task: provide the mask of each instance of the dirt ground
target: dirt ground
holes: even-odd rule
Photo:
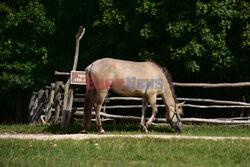
[[[94,139],[105,138],[118,137],[122,137],[141,138],[151,138],[170,139],[196,139],[215,140],[222,140],[226,139],[237,140],[250,140],[250,137],[233,137],[227,136],[229,137],[217,136],[192,136],[172,135],[150,135],[144,134],[146,135],[141,134],[135,135],[137,134],[131,135],[117,135],[107,134],[103,135],[93,134],[66,134],[62,135],[38,134],[9,134],[5,133],[7,134],[0,134],[0,139],[24,139],[43,140],[54,140],[71,139],[75,140]]]

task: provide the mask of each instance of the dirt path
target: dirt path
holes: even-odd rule
[[[151,138],[170,139],[197,139],[216,140],[222,140],[226,139],[237,140],[250,140],[250,137],[234,137],[206,136],[191,136],[171,135],[146,135],[140,134],[136,135],[116,135],[108,134],[104,135],[92,134],[67,134],[63,135],[37,134],[0,134],[0,139],[11,139],[9,138],[16,139],[25,139],[44,140],[54,140],[71,139],[75,140],[94,139],[104,138],[117,137],[122,137],[141,138]]]

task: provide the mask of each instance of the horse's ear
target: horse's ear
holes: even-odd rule
[[[183,102],[175,104],[179,107],[183,106],[185,103],[185,101]]]
[[[177,109],[180,115],[183,116],[184,116],[183,108],[181,108],[184,104],[186,102],[181,102],[183,103],[176,103],[176,105],[178,109]]]

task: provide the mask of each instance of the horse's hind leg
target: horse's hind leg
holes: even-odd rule
[[[158,111],[157,109],[156,102],[156,95],[151,95],[153,96],[149,96],[149,102],[151,106],[152,110],[152,114],[150,119],[149,120],[146,124],[146,128],[148,128],[153,122]]]
[[[97,90],[97,95],[94,106],[95,107],[96,119],[96,125],[98,130],[99,128],[100,133],[104,134],[105,132],[103,128],[102,129],[102,125],[100,117],[100,111],[104,100],[108,91],[109,90]]]
[[[142,102],[142,114],[140,126],[142,132],[147,132],[148,131],[145,125],[145,115],[147,111],[148,107],[148,99],[143,97]]]

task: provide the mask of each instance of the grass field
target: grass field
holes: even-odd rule
[[[101,139],[71,140],[31,140],[9,139],[0,139],[0,166],[90,166],[154,166],[193,167],[208,166],[223,166],[228,167],[243,166],[250,167],[250,140],[216,140],[188,139],[179,139],[133,138],[103,138]],[[250,137],[250,126],[215,126],[203,125],[201,126],[184,126],[184,133],[180,135],[211,136],[233,136]],[[46,134],[72,134],[81,132],[81,123],[76,121],[71,128],[64,130],[60,129],[59,125],[34,126],[28,125],[0,125],[0,134],[6,133],[13,134],[19,133]],[[109,124],[103,124],[107,134],[142,134],[139,130],[139,125],[131,124],[119,124],[115,125]],[[151,127],[148,134],[175,134],[169,125],[159,127]],[[98,133],[93,124],[89,133]]]
[[[208,166],[223,166],[228,167],[245,166],[249,166],[250,162],[250,142],[245,140],[219,140],[221,141],[206,140],[160,139],[145,138],[141,139],[123,138],[107,138],[105,139],[91,139],[78,141],[72,140],[60,140],[40,141],[32,140],[2,139],[0,141],[0,166],[82,166],[135,166],[170,166],[174,167],[189,166],[195,167]]]
[[[250,137],[250,126],[224,126],[208,125],[192,126],[184,126],[184,132],[180,135],[185,135],[208,136],[233,136]],[[7,133],[12,134],[21,133],[32,134],[36,133],[55,134],[70,134],[79,133],[82,129],[81,122],[75,122],[71,128],[67,129],[61,129],[59,124],[49,125],[43,126],[21,125],[0,125],[0,133]],[[139,124],[118,124],[114,125],[112,124],[104,124],[103,126],[107,134],[143,134],[139,129]],[[176,134],[173,129],[169,126],[161,126],[155,127],[151,126],[149,130],[148,134]],[[93,123],[89,132],[91,134],[98,133]]]

